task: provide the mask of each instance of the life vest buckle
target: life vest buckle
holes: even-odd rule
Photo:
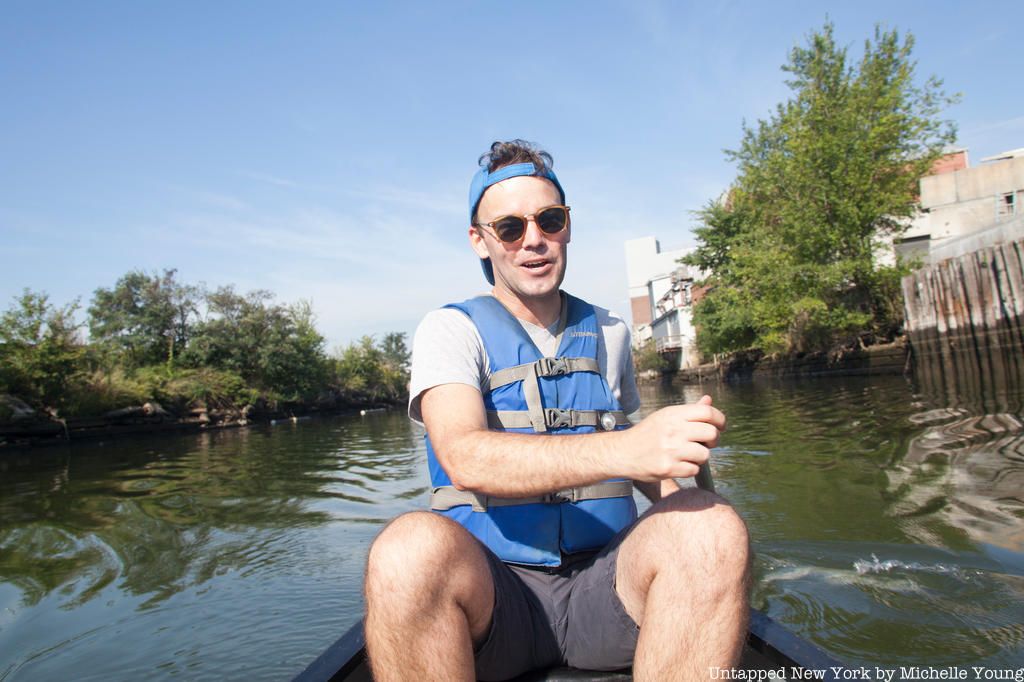
[[[567,489],[565,490],[556,491],[544,494],[541,498],[543,503],[548,504],[558,504],[576,502],[576,489]]]
[[[549,408],[545,410],[545,424],[547,428],[553,428],[572,427],[574,424],[573,415],[573,411],[569,409]]]
[[[560,357],[543,357],[535,362],[536,370],[538,376],[559,376],[569,373],[570,369],[566,358]]]

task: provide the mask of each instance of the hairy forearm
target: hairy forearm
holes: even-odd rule
[[[442,461],[456,487],[501,497],[525,497],[570,487],[584,485],[624,475],[625,444],[622,432],[551,436],[472,430],[446,440]]]
[[[675,491],[675,484],[668,479],[693,477],[717,442],[719,433],[725,424],[725,415],[710,406],[710,400],[693,405],[664,407],[626,430],[584,434],[546,435],[490,431],[486,425],[486,415],[478,390],[465,385],[452,384],[436,387],[424,393],[422,401],[423,416],[436,456],[456,487],[498,497],[527,497],[614,478],[622,478],[659,483],[658,497]]]
[[[681,489],[678,483],[672,478],[668,478],[664,480],[655,482],[641,481],[634,481],[634,486],[653,504]]]

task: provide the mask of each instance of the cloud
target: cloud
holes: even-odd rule
[[[249,179],[281,187],[290,188],[295,188],[300,187],[299,183],[272,175],[253,171],[240,171],[238,174]]]
[[[642,34],[646,35],[648,42],[658,47],[665,47],[672,44],[669,18],[665,3],[661,0],[632,0],[621,4],[621,7],[629,13]]]
[[[193,188],[175,184],[166,184],[166,188],[178,194],[182,194],[190,199],[207,207],[212,207],[231,212],[247,211],[251,208],[248,203],[232,195],[222,192]]]
[[[268,288],[284,301],[311,299],[321,330],[332,346],[345,344],[365,334],[382,334],[388,331],[411,331],[428,310],[486,291],[487,286],[467,242],[461,186],[439,184],[439,188],[423,190],[384,184],[344,190],[337,207],[326,203],[338,194],[308,198],[302,208],[231,208],[225,205],[209,211],[205,203],[173,219],[169,229],[159,231],[168,244],[204,256],[193,260],[197,270],[188,277],[215,285],[233,283],[241,290]],[[628,317],[629,312],[624,240],[653,233],[667,246],[676,246],[688,239],[691,220],[685,211],[699,206],[720,187],[701,174],[672,178],[671,184],[684,188],[670,201],[647,203],[629,198],[650,189],[620,186],[621,169],[599,165],[568,170],[573,179],[574,224],[579,226],[571,246],[566,289]],[[347,199],[358,194],[360,202]]]
[[[372,188],[345,190],[346,194],[357,196],[362,200],[404,207],[410,207],[444,215],[466,217],[466,212],[463,208],[466,202],[462,193],[447,188],[440,191],[423,191],[394,186],[377,186]]]
[[[332,344],[344,344],[362,335],[393,330],[410,332],[419,318],[429,310],[480,291],[484,284],[477,263],[466,242],[465,227],[453,228],[453,215],[462,213],[434,192],[409,192],[396,187],[381,187],[363,191],[359,210],[345,211],[321,204],[308,204],[299,209],[205,211],[202,206],[172,219],[169,229],[157,231],[166,243],[203,256],[201,265],[197,259],[198,279],[215,284],[234,283],[241,290],[264,288],[273,291],[282,300],[312,299],[321,330]]]
[[[1024,128],[1024,116],[1011,117],[1012,118],[984,123],[964,130],[962,135],[969,136],[980,135],[993,132],[999,132],[1021,128]]]

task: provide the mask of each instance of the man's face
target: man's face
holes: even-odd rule
[[[495,292],[501,300],[506,294],[522,301],[542,299],[557,295],[565,274],[568,243],[570,239],[571,226],[556,235],[545,235],[532,218],[521,241],[512,244],[500,242],[489,227],[471,228],[469,232],[472,247],[479,257],[489,257],[494,270]],[[544,208],[563,203],[555,184],[545,179],[532,176],[516,176],[487,188],[478,206],[477,219],[480,224],[486,224],[506,215],[531,216]]]

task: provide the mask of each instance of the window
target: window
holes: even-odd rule
[[[1002,194],[996,196],[996,214],[997,218],[1016,215],[1016,195],[1012,192]]]

